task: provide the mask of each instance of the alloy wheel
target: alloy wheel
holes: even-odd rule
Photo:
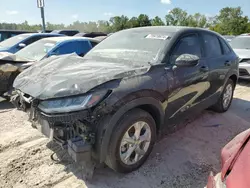
[[[225,89],[223,96],[223,105],[224,109],[228,108],[229,105],[231,101],[233,94],[233,86],[230,84],[228,84]]]
[[[143,121],[140,121],[135,123],[131,126],[129,128],[125,133],[121,141],[120,148],[120,158],[123,163],[127,165],[132,165],[136,163],[141,160],[148,150],[151,140],[151,135],[152,135],[150,127],[147,123]]]

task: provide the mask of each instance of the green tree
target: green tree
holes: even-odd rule
[[[241,7],[231,8],[233,7],[228,7],[221,9],[219,14],[217,17],[217,24],[213,27],[210,28],[222,34],[227,35],[225,34],[237,35],[247,32],[248,28],[248,25],[249,21],[247,16],[243,16],[243,11],[242,13]]]
[[[148,16],[144,14],[140,14],[138,17],[138,22],[140,27],[147,26],[151,26],[151,21]]]
[[[206,16],[199,13],[195,13],[194,15],[189,15],[187,19],[188,25],[188,26],[195,27],[199,27],[203,28],[207,26],[207,20]]]
[[[100,20],[98,22],[98,31],[101,32],[107,33],[111,32],[110,23],[108,21]]]
[[[128,26],[129,28],[140,27],[140,24],[137,17],[134,17],[130,18],[128,22]]]
[[[188,16],[187,12],[179,8],[175,8],[171,10],[168,15],[165,16],[166,21],[166,25],[181,26],[187,26],[188,24]]]
[[[117,16],[110,18],[111,27],[113,32],[114,32],[128,28],[129,26],[128,22],[129,20],[127,16],[121,15],[123,16]]]
[[[161,18],[157,16],[151,20],[152,27],[153,26],[161,26],[165,25]]]
[[[65,25],[63,24],[53,24],[49,22],[47,22],[46,25],[46,29],[49,30],[54,30],[65,29]]]

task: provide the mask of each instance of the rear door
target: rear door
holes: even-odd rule
[[[211,84],[211,85],[208,92],[211,97],[211,103],[213,103],[217,101],[219,97],[220,92],[222,89],[225,82],[226,77],[231,65],[231,59],[230,57],[231,49],[227,47],[227,45],[224,41],[220,40],[218,36],[214,34],[203,32],[202,35],[203,45],[204,45],[206,61],[209,67],[210,71],[209,79]]]
[[[193,33],[182,36],[174,46],[172,51],[170,54],[170,67],[167,71],[169,87],[168,105],[166,109],[166,120],[175,122],[184,118],[184,116],[188,115],[191,110],[195,108],[192,108],[207,98],[207,91],[210,85],[208,81],[209,70],[205,60],[203,56],[202,44],[200,36],[196,33]],[[177,67],[175,64],[175,59],[183,54],[189,54],[198,56],[200,58],[196,66],[188,67]]]

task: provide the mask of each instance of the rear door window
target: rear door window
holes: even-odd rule
[[[218,38],[217,37],[217,36],[211,34],[203,33],[202,36],[203,36],[203,40],[204,44],[206,57],[210,58],[214,58],[222,55],[222,51],[220,43]]]

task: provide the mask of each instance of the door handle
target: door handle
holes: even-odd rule
[[[208,72],[209,70],[210,69],[206,66],[202,66],[201,68],[200,66],[200,71],[203,72]]]
[[[231,62],[227,60],[228,61],[225,61],[224,65],[227,66],[231,66]]]

